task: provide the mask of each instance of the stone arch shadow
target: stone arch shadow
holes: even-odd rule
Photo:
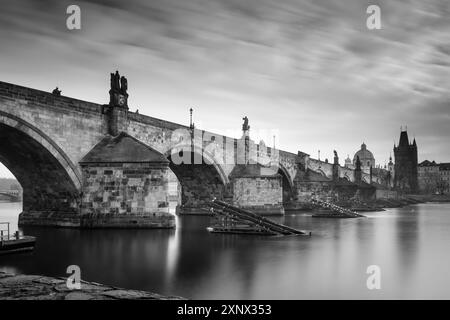
[[[282,178],[282,184],[283,200],[283,204],[285,205],[291,203],[294,199],[295,195],[294,188],[293,180],[291,176],[285,167],[280,163],[278,165],[278,174],[280,174]]]
[[[329,178],[324,171],[320,168],[319,167],[316,171],[323,176]]]
[[[169,168],[176,176],[181,186],[181,204],[177,209],[177,214],[207,214],[206,208],[208,202],[215,198],[226,200],[230,198],[230,188],[229,179],[222,165],[216,162],[213,156],[199,147],[195,146],[177,146],[177,149],[182,149],[189,154],[190,162],[178,164],[173,159],[173,149],[167,151],[164,155],[169,161]]]
[[[36,214],[65,213],[78,214],[79,204],[79,197],[82,183],[81,174],[78,168],[55,142],[43,132],[28,122],[16,116],[0,111],[0,160],[15,176],[23,188],[23,211],[19,218],[19,224],[27,224],[27,216]],[[33,222],[28,224],[40,224],[32,218]]]

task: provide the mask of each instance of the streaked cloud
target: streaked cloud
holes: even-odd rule
[[[380,164],[384,164],[399,133],[399,127],[406,124],[419,143],[420,160],[450,161],[450,152],[446,146],[450,135],[448,124],[450,113],[450,2],[446,0],[361,1],[357,0],[191,0],[75,1],[82,8],[82,30],[74,32],[65,28],[65,9],[72,1],[34,1],[17,0],[2,4],[0,15],[0,60],[1,80],[51,91],[58,84],[66,95],[102,103],[107,101],[108,72],[118,69],[129,78],[131,107],[149,115],[183,123],[188,122],[188,108],[194,106],[196,123],[206,129],[221,132],[240,127],[242,115],[248,115],[252,129],[279,129],[279,147],[294,152],[301,150],[316,155],[319,148],[322,155],[331,159],[333,149],[338,150],[342,160],[348,154],[353,154],[364,140]],[[371,31],[366,28],[366,9],[369,4],[379,4],[382,15],[382,30]]]

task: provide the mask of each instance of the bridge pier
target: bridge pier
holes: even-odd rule
[[[230,174],[230,180],[234,205],[244,209],[249,210],[262,215],[284,215],[285,212],[283,204],[283,190],[282,177],[277,171],[272,168],[266,168],[259,164],[247,164],[245,165],[236,165]]]
[[[115,137],[108,136],[93,148],[80,162],[83,174],[83,193],[81,207],[80,226],[87,228],[128,227],[141,228],[175,228],[175,217],[169,213],[168,190],[168,179],[169,161],[160,153],[125,133],[122,133]]]

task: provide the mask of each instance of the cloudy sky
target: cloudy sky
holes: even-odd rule
[[[348,153],[352,157],[364,141],[375,156],[377,163],[384,165],[399,135],[400,125],[407,125],[411,138],[415,135],[419,148],[419,161],[426,159],[450,162],[448,143],[450,137],[450,0],[148,0],[120,1],[2,0],[0,15],[0,80],[49,91],[59,85],[63,95],[100,103],[108,103],[109,73],[117,69],[129,79],[129,108],[151,116],[185,124],[189,121],[189,107],[193,107],[196,127],[224,134],[238,136],[244,114],[250,119],[251,133],[265,135],[266,144],[272,145],[271,132],[276,132],[276,146],[291,152],[304,151],[316,157],[319,149],[322,157],[331,159],[333,148],[338,151],[342,164]],[[66,7],[76,3],[81,9],[81,30],[67,30],[66,25]],[[380,5],[382,30],[369,30],[366,26],[368,4]]]

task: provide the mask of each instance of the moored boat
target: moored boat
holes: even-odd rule
[[[20,235],[20,231],[16,231],[12,236],[10,232],[9,222],[0,222],[0,226],[5,225],[8,227],[5,229],[0,229],[0,255],[3,254],[14,253],[28,251],[32,251],[34,248],[36,242],[36,238],[32,236],[28,236]]]

